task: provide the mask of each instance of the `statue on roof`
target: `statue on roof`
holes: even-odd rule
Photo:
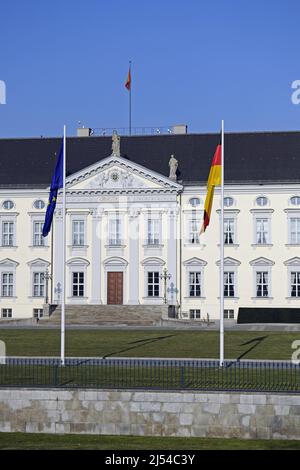
[[[177,180],[177,176],[178,160],[173,156],[175,155],[171,155],[169,162],[170,171],[169,178],[175,181]]]
[[[117,133],[117,131],[113,131],[112,138],[112,156],[120,157],[120,137]]]

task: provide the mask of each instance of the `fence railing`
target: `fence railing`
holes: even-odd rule
[[[11,358],[6,358],[4,365],[0,363],[0,387],[46,387],[129,389],[178,390],[280,392],[287,392],[300,393],[300,366],[289,362],[235,361],[226,361],[224,367],[220,367],[218,360],[134,359],[118,359],[72,358],[66,359],[65,365],[61,367],[59,358]]]

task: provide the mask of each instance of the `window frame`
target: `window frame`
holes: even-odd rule
[[[45,277],[45,272],[41,271],[33,271],[32,274],[32,297],[39,298],[44,298],[45,296],[45,290],[46,286]],[[35,277],[38,276],[38,280],[36,282]],[[35,290],[35,289],[37,286],[37,294]]]
[[[83,270],[79,271],[75,270],[71,272],[71,283],[72,281],[71,288],[71,293],[73,298],[84,298],[85,296],[85,271]],[[76,274],[78,278],[76,283],[74,280],[74,277]],[[74,287],[78,288],[77,289],[77,294],[74,293]],[[83,280],[80,283],[80,276],[78,275],[82,275]],[[82,287],[82,295],[80,295],[80,291]]]
[[[84,247],[86,244],[85,240],[85,236],[86,228],[85,229],[86,224],[85,220],[81,218],[73,218],[71,222],[72,226],[72,247],[76,248],[79,247]],[[79,226],[79,230],[75,230],[75,229],[76,224],[77,225]],[[77,244],[75,239],[77,236]]]
[[[147,273],[147,297],[150,298],[157,298],[161,297],[160,272],[159,270],[151,271],[153,270],[148,270]],[[153,275],[153,279],[151,283],[149,280],[149,275]],[[149,288],[152,287],[152,296],[149,292]],[[158,288],[157,292],[157,296],[155,293],[156,287]],[[157,280],[155,283],[155,278],[157,273]]]

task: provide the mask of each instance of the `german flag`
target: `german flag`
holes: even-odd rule
[[[205,201],[204,210],[203,222],[201,227],[200,234],[204,233],[208,225],[209,225],[212,206],[213,202],[214,190],[215,186],[221,185],[221,163],[222,147],[220,142],[215,151],[211,166],[207,184],[207,193]]]
[[[127,79],[125,85],[125,86],[129,92],[131,89],[131,69],[129,66],[129,69]]]

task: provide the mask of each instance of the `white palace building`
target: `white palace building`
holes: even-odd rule
[[[175,126],[171,135],[121,136],[119,147],[113,145],[111,136],[92,136],[88,129],[79,129],[77,137],[67,138],[67,227],[66,304],[103,305],[110,304],[149,305],[170,305],[173,313],[181,319],[219,318],[219,243],[220,191],[216,189],[211,221],[205,233],[199,237],[199,231],[202,221],[207,179],[212,158],[219,139],[219,134],[188,134],[186,126]],[[300,302],[300,132],[295,132],[225,133],[225,270],[224,274],[225,318],[237,319],[240,309],[252,308],[256,319],[260,312],[292,311],[296,318]],[[48,237],[44,239],[41,234],[48,200],[50,183],[61,142],[61,138],[0,139],[0,299],[1,319],[42,317],[44,304],[60,304],[62,272],[62,220],[61,197],[58,198],[53,226]]]

